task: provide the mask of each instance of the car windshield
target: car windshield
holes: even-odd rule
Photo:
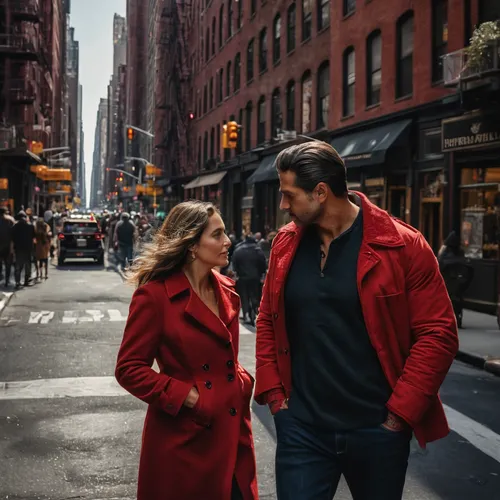
[[[98,227],[97,223],[93,222],[68,222],[70,223],[65,223],[63,233],[85,234],[94,234],[98,232]]]

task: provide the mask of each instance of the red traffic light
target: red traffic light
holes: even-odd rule
[[[194,119],[194,113],[189,113],[189,119],[192,120]]]

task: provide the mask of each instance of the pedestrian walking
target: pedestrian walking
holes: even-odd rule
[[[119,260],[123,269],[126,269],[133,259],[134,249],[134,245],[138,234],[136,225],[130,220],[130,215],[124,211],[121,215],[121,220],[116,224],[115,235],[115,249],[117,246]]]
[[[267,265],[264,253],[253,236],[250,233],[245,239],[235,250],[232,257],[232,269],[236,273],[238,290],[241,296],[244,321],[249,323],[254,324],[258,306],[261,296],[261,280],[266,271]]]
[[[0,209],[0,280],[3,279],[2,268],[4,268],[5,274],[5,286],[10,287],[10,279],[13,257],[12,229],[16,221],[10,216],[8,214],[7,208],[2,206]]]
[[[35,233],[33,225],[28,222],[26,213],[24,211],[20,211],[17,215],[17,222],[12,229],[12,239],[14,247],[15,257],[15,276],[16,288],[21,287],[21,273],[24,268],[24,285],[29,286],[31,278],[32,257],[35,238]]]
[[[256,467],[250,417],[250,403],[254,379],[238,362],[240,301],[232,280],[216,272],[213,268],[226,266],[229,244],[220,214],[212,204],[198,201],[183,202],[172,209],[153,241],[135,261],[129,273],[129,281],[138,287],[134,294],[116,367],[116,378],[125,389],[149,405],[143,432],[138,487],[138,500],[257,500]],[[156,358],[161,372],[155,372],[151,367]]]
[[[35,242],[36,278],[37,280],[42,279],[43,269],[45,269],[44,279],[48,280],[48,259],[50,254],[52,233],[49,225],[41,219],[38,219],[35,225]]]
[[[344,475],[355,500],[401,500],[413,432],[421,445],[445,437],[449,431],[444,411],[437,394],[457,351],[458,343],[456,320],[434,253],[420,233],[372,204],[364,194],[347,191],[345,164],[335,150],[326,143],[316,141],[287,148],[276,159],[282,197],[280,208],[290,214],[292,222],[280,230],[274,241],[257,324],[256,379],[255,398],[259,404],[269,404],[277,430],[276,480],[278,500],[332,500],[340,478]]]

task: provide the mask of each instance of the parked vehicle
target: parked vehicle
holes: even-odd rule
[[[71,218],[65,221],[62,230],[58,235],[58,265],[63,265],[66,259],[70,258],[75,259],[86,259],[91,258],[99,264],[104,264],[104,247],[103,242],[104,236],[101,232],[98,223],[92,218]]]

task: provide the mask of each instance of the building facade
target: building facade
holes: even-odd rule
[[[91,184],[90,207],[95,208],[102,207],[106,199],[106,195],[104,188],[107,164],[107,150],[108,142],[107,138],[108,130],[108,100],[101,97],[97,113],[94,140],[93,163],[91,177]]]

